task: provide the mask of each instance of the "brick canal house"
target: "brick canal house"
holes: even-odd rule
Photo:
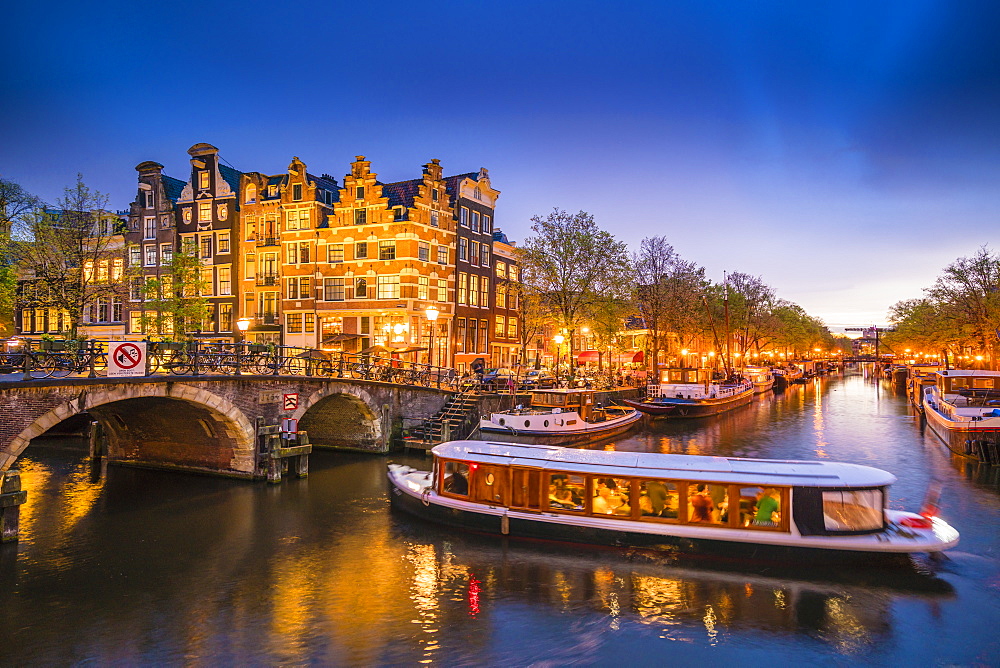
[[[493,221],[496,202],[500,192],[491,187],[487,170],[483,168],[477,173],[469,173],[448,177],[446,181],[457,226],[455,270],[456,274],[455,315],[452,339],[454,350],[454,367],[461,372],[468,369],[474,360],[482,357],[489,367],[491,362],[490,340],[494,321],[492,292],[493,268]]]
[[[138,199],[131,205],[126,241],[130,270],[139,274],[130,277],[128,311],[128,333],[131,338],[172,334],[172,323],[148,308],[143,290],[144,282],[150,278],[161,279],[169,275],[169,266],[174,253],[181,249],[194,254],[201,260],[203,291],[209,305],[207,317],[197,325],[195,336],[208,341],[233,341],[235,328],[236,298],[234,290],[236,249],[234,235],[239,219],[238,194],[241,172],[221,163],[217,147],[201,142],[189,148],[191,171],[186,183],[162,174],[162,165],[154,162],[143,162],[136,168],[139,173]]]
[[[484,357],[490,365],[508,365],[517,362],[517,303],[507,297],[506,283],[518,281],[514,247],[500,232],[494,240],[494,209],[499,192],[491,187],[487,170],[445,177],[438,159],[425,164],[420,178],[382,184],[364,156],[357,156],[341,187],[333,176],[313,176],[296,156],[284,174],[242,173],[222,163],[216,147],[201,142],[189,149],[191,168],[187,182],[165,175],[161,164],[149,161],[138,164],[138,191],[129,211],[124,253],[129,279],[123,318],[129,339],[172,335],[169,321],[159,317],[142,291],[147,280],[169,276],[172,256],[183,248],[199,257],[210,313],[195,335],[204,340],[233,341],[240,337],[235,324],[243,316],[252,322],[245,338],[250,341],[358,352],[380,346],[402,355],[405,359],[466,368],[475,357]],[[431,336],[430,306],[440,313]]]
[[[441,314],[436,323],[433,362],[440,365],[450,359],[447,344],[453,309],[450,297],[454,281],[455,227],[439,162],[434,160],[424,166],[421,179],[381,184],[364,156],[357,156],[346,176],[327,228],[319,231],[320,252],[317,273],[323,280],[318,310],[322,325],[322,347],[357,352],[378,346],[399,351],[407,360],[428,361],[428,346],[431,332],[426,310],[433,305]]]
[[[495,289],[493,308],[494,329],[492,334],[491,365],[501,367],[512,367],[525,362],[521,358],[521,352],[518,310],[519,290],[512,288],[520,282],[520,269],[514,245],[501,230],[494,228],[492,238]]]
[[[251,320],[246,340],[261,343],[271,343],[319,348],[321,327],[318,310],[322,282],[320,267],[322,262],[320,240],[339,194],[336,180],[326,175],[317,177],[307,172],[307,167],[298,157],[294,157],[285,174],[269,176],[254,172],[244,174],[241,183],[241,226],[238,267],[242,267],[240,316]]]

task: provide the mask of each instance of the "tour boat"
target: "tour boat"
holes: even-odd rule
[[[502,432],[509,440],[555,444],[564,444],[607,437],[624,432],[630,428],[642,417],[635,409],[617,406],[605,406],[595,403],[595,391],[584,389],[550,389],[532,391],[530,406],[493,413],[487,418],[480,419],[480,432]]]
[[[654,417],[681,418],[711,416],[749,403],[755,393],[754,381],[743,377],[719,382],[712,379],[712,369],[669,369],[661,372],[661,382],[647,386],[647,398],[643,401],[624,399],[625,404]]]
[[[935,373],[936,383],[923,389],[923,404],[926,421],[931,428],[951,450],[958,454],[971,457],[987,463],[1000,463],[1000,372],[993,371],[949,369]]]
[[[887,488],[897,479],[888,472],[860,465],[814,461],[793,461],[559,448],[550,446],[464,440],[434,446],[432,472],[390,463],[391,504],[420,518],[465,529],[520,538],[614,546],[659,551],[715,554],[742,559],[796,559],[871,562],[878,556],[938,552],[955,546],[960,534],[936,515],[936,503],[927,503],[920,514],[886,509]]]

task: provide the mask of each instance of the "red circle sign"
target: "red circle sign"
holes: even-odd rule
[[[142,353],[139,347],[132,343],[123,343],[116,348],[114,355],[115,362],[118,367],[124,369],[131,369],[136,367],[142,360]]]

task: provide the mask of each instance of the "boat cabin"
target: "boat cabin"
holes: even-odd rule
[[[857,465],[823,462],[760,460],[705,456],[583,450],[534,445],[473,441],[454,441],[434,447],[434,490],[442,496],[497,507],[586,518],[610,518],[632,522],[673,523],[736,530],[790,532],[793,522],[800,535],[853,535],[879,532],[885,530],[886,489],[896,478],[885,471]]]
[[[531,395],[531,409],[549,412],[577,412],[583,420],[588,421],[593,417],[595,412],[604,412],[595,408],[595,394],[594,390],[574,389],[550,389],[548,390],[534,390]]]
[[[936,384],[939,395],[946,398],[950,395],[956,395],[968,399],[1000,399],[1000,372],[967,370],[953,370],[939,371],[936,375]]]

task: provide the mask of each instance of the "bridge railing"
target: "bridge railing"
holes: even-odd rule
[[[148,376],[189,375],[295,375],[326,378],[349,378],[408,385],[453,389],[457,386],[459,379],[454,369],[407,360],[397,357],[335,351],[323,351],[309,348],[245,343],[183,342],[147,342]],[[19,373],[24,380],[81,375],[98,377],[107,375],[107,347],[105,342],[93,340],[66,346],[65,342],[49,342],[33,339],[19,338],[0,344],[0,373]]]

